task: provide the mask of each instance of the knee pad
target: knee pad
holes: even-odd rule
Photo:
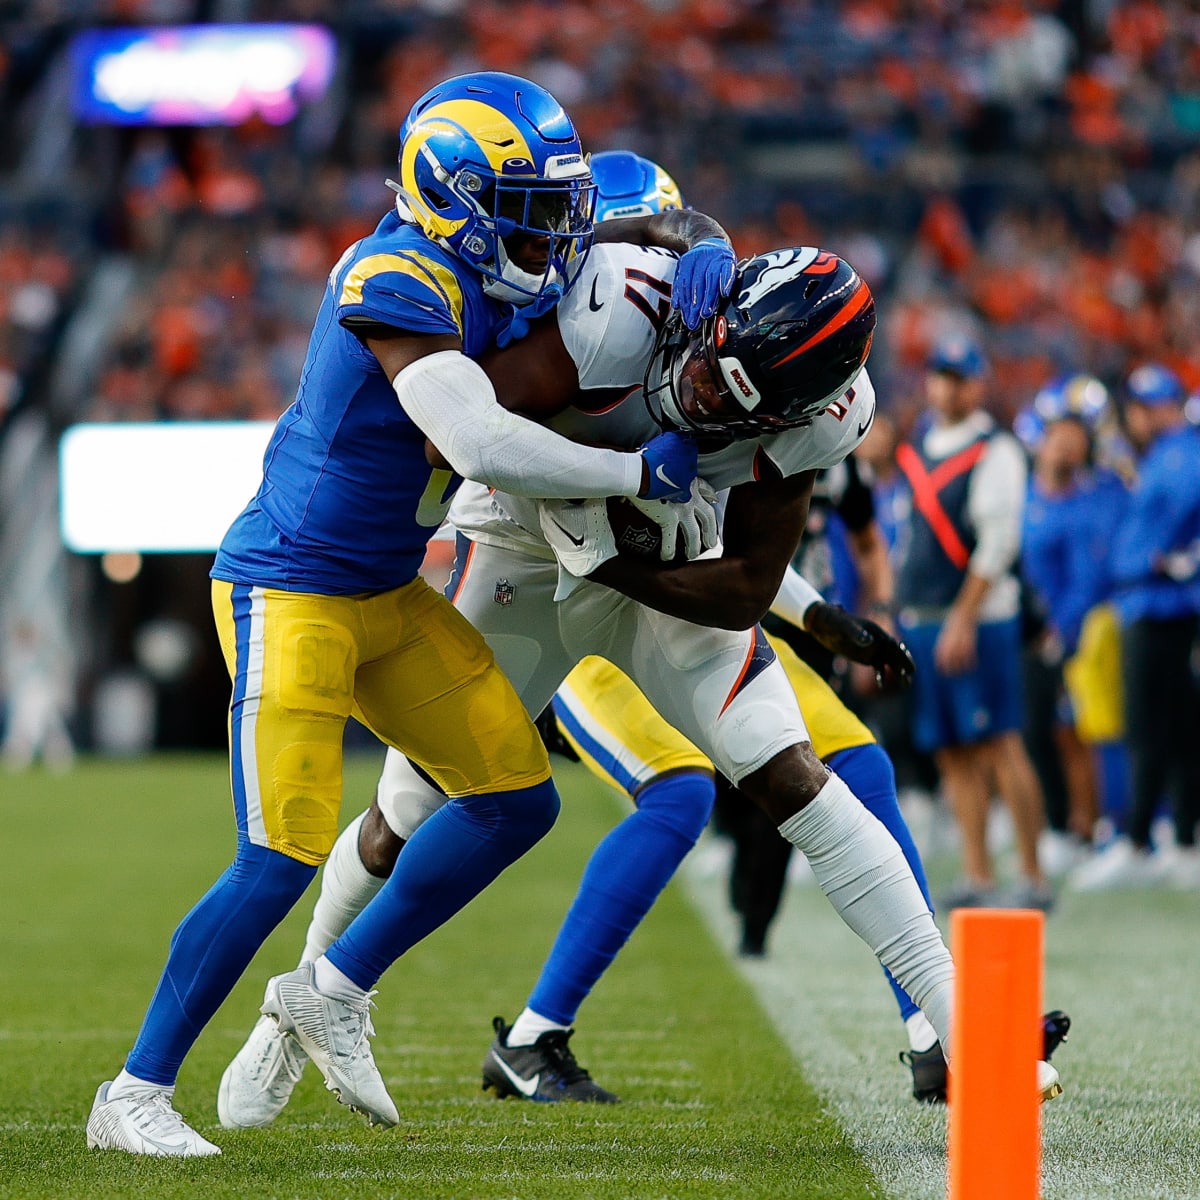
[[[447,796],[403,754],[394,749],[388,748],[383,769],[377,788],[376,802],[385,821],[395,835],[407,841],[422,823],[447,802]]]

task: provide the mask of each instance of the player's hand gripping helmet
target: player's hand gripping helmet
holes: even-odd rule
[[[600,222],[608,219],[650,215],[669,209],[685,208],[679,187],[672,177],[658,164],[640,155],[622,149],[593,153],[589,160],[596,188],[595,221]]]
[[[405,121],[400,134],[398,205],[400,213],[483,275],[485,292],[496,300],[522,305],[565,293],[577,276],[591,243],[594,185],[575,128],[558,102],[540,86],[519,77],[497,72],[480,72],[452,78],[434,87],[416,102]]]
[[[687,330],[676,310],[659,333],[645,380],[646,402],[659,424],[726,440],[754,437],[808,424],[853,383],[867,359],[876,322],[875,306],[869,287],[849,264],[834,254],[807,246],[773,251],[742,262],[730,296],[696,331]]]

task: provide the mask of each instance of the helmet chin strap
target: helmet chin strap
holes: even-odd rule
[[[418,224],[412,210],[412,202],[408,194],[400,184],[393,180],[387,179],[384,184],[395,193],[395,207],[398,215],[402,221],[412,224]]]
[[[496,267],[498,278],[484,276],[483,287],[485,294],[497,301],[523,306],[532,303],[555,287],[561,292],[557,268],[551,268],[543,275],[535,275],[525,271],[508,258],[501,239],[496,237]]]

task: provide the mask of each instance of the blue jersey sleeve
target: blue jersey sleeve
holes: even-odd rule
[[[333,284],[337,318],[341,323],[352,326],[357,322],[378,323],[422,334],[448,334],[462,338],[464,329],[463,314],[464,305],[463,290],[457,276],[446,264],[418,251],[405,249],[393,252],[369,253],[352,261],[334,274]]]

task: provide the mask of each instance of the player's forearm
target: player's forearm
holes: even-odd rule
[[[813,604],[822,602],[823,597],[808,581],[789,565],[785,571],[783,579],[775,597],[770,606],[771,613],[800,629],[804,629],[806,614]]]
[[[977,623],[983,602],[992,586],[992,581],[969,570],[951,607],[959,617]]]
[[[457,351],[443,351],[417,359],[397,374],[392,384],[403,408],[459,475],[514,494],[541,497],[570,497],[637,496],[644,480],[641,455],[581,445],[499,406],[489,378],[478,365]]]
[[[650,567],[618,555],[602,563],[589,577],[591,581],[601,583],[653,609],[698,625],[735,630],[750,629],[766,615],[779,588],[782,565],[777,573],[743,559],[702,559],[677,567]]]
[[[716,220],[706,214],[690,209],[672,209],[648,216],[614,219],[601,222],[595,228],[595,241],[600,242],[621,242],[645,246],[655,246],[681,254],[685,253],[706,239],[715,237],[729,242],[728,234]]]

